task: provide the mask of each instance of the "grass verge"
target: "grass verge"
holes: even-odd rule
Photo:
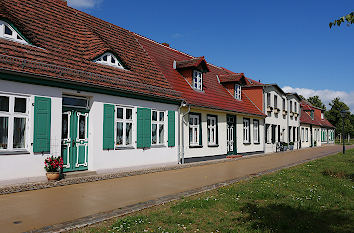
[[[78,233],[91,232],[212,232],[310,232],[353,232],[354,226],[354,185],[353,181],[354,171],[354,150],[348,150],[345,155],[339,154],[331,156],[250,180],[241,182],[228,186],[173,202],[151,208],[74,231]]]

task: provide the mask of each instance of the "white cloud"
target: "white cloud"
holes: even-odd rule
[[[321,90],[317,90],[305,88],[295,88],[288,86],[286,86],[282,89],[286,92],[295,92],[299,94],[304,96],[306,98],[313,96],[318,95],[324,104],[326,104],[328,109],[329,109],[329,102],[331,102],[334,98],[339,97],[340,97],[341,101],[348,105],[352,113],[354,113],[354,91],[349,92],[341,91],[336,91],[327,89]]]
[[[97,7],[103,0],[68,0],[68,5],[75,8],[89,9]]]

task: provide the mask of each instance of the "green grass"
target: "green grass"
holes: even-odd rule
[[[354,143],[354,139],[350,139],[348,143],[348,141],[346,138],[345,143],[345,145],[353,145]],[[335,141],[335,144],[341,144],[344,142],[340,142],[337,138]]]
[[[221,188],[208,192],[183,199],[167,204],[151,208],[126,216],[81,229],[75,232],[280,232],[284,233],[291,232],[299,232],[303,233],[312,232],[354,232],[354,185],[353,181],[354,171],[354,150],[349,150],[345,155],[339,154],[314,161],[288,169]]]

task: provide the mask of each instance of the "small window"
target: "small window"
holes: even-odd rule
[[[267,106],[271,106],[271,93],[267,93]]]
[[[88,99],[84,97],[68,96],[63,96],[62,99],[62,105],[66,107],[70,107],[81,108],[87,109],[88,107]]]
[[[260,142],[259,133],[259,120],[253,120],[253,131],[254,143],[258,143]]]
[[[293,112],[292,108],[293,106],[292,107],[292,102],[291,99],[289,103],[290,105],[290,112]]]
[[[217,143],[217,117],[215,116],[208,116],[207,119],[207,127],[208,141],[208,145],[216,145]]]
[[[123,65],[119,61],[116,57],[116,56],[111,53],[105,53],[100,57],[93,61],[100,64],[107,65],[115,67],[122,69],[124,69]]]
[[[27,136],[27,129],[28,115],[27,106],[28,98],[15,96],[11,95],[4,96],[0,96],[0,150],[12,151],[13,150],[23,150],[27,148],[26,142]]]
[[[283,106],[283,110],[286,110],[286,102],[285,98],[282,98]]]
[[[315,111],[311,110],[311,119],[314,120],[314,112]]]
[[[189,138],[190,146],[198,146],[201,144],[200,141],[200,115],[192,114],[190,114],[189,117]]]
[[[324,118],[324,114],[325,113],[321,112],[321,117],[322,121]]]
[[[22,43],[27,43],[15,29],[9,24],[4,21],[1,21],[0,19],[0,37],[10,40],[11,40]]]
[[[242,96],[241,87],[239,84],[235,84],[235,99],[241,100]]]
[[[278,103],[277,102],[278,98],[277,95],[274,95],[274,108],[278,108]]]
[[[165,112],[161,111],[157,111],[153,110],[152,113],[152,126],[151,131],[152,135],[151,140],[152,145],[164,145],[165,143],[165,123],[164,118]]]
[[[133,121],[132,117],[133,109],[128,107],[122,107],[118,106],[116,109],[117,114],[116,115],[116,146],[119,147],[123,147],[132,146],[133,125]]]
[[[243,142],[246,143],[250,143],[250,119],[244,118],[243,121]]]
[[[193,76],[193,88],[200,90],[202,90],[202,86],[203,76],[202,72],[195,70],[194,69]]]
[[[297,113],[297,102],[294,102],[294,112]]]

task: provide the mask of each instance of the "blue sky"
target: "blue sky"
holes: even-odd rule
[[[259,0],[251,1],[227,0],[211,1],[207,0],[149,1],[84,0],[69,0],[69,5],[117,25],[157,41],[169,43],[172,47],[195,56],[205,56],[207,61],[216,65],[224,67],[236,72],[244,72],[248,77],[267,83],[275,83],[289,91],[296,91],[306,96],[319,94],[326,103],[335,96],[340,96],[354,111],[354,25],[348,27],[344,25],[329,29],[329,22],[354,10],[354,0],[348,0],[329,1],[325,0],[269,1]]]

